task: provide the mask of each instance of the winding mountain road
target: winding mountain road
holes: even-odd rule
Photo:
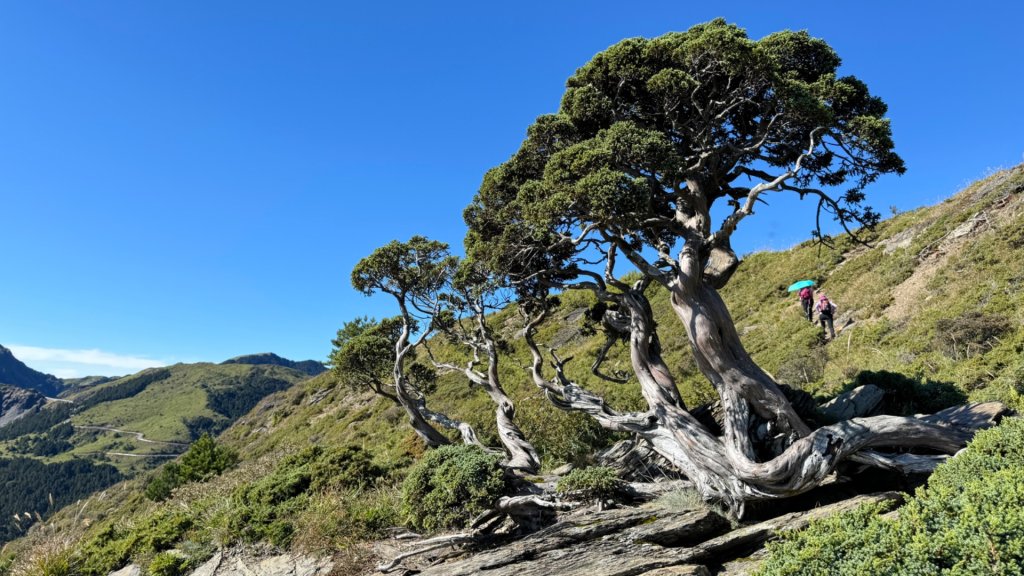
[[[91,430],[102,431],[135,436],[136,440],[143,443],[160,444],[187,448],[190,444],[175,442],[150,440],[144,437],[143,433],[139,432],[123,430],[110,427],[85,425],[74,425],[75,430]]]

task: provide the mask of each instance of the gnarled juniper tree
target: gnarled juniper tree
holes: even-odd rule
[[[836,76],[840,59],[826,43],[803,32],[783,31],[752,41],[741,28],[716,20],[679,33],[625,40],[598,54],[569,78],[558,113],[538,117],[518,151],[506,162],[490,170],[466,213],[468,254],[519,290],[529,319],[526,337],[534,353],[533,378],[561,408],[587,411],[608,428],[637,433],[697,484],[705,497],[724,501],[740,516],[746,501],[787,497],[817,486],[843,459],[903,469],[929,467],[934,457],[877,453],[873,447],[919,447],[951,454],[965,443],[971,427],[946,426],[936,419],[883,416],[855,419],[813,430],[800,418],[774,380],[749,357],[719,292],[739,264],[730,238],[766,195],[790,193],[818,204],[817,237],[823,241],[821,217],[832,217],[848,230],[877,223],[878,214],[863,205],[863,188],[882,174],[903,172],[903,162],[894,151],[885,105],[858,78]],[[614,309],[613,325],[628,329],[632,368],[650,409],[642,413],[622,414],[565,378],[558,361],[555,379],[545,379],[533,329],[543,316],[543,294],[550,289],[589,289]],[[659,351],[658,336],[643,288],[652,281],[664,286],[683,325],[698,368],[716,389],[725,415],[723,436],[715,436],[689,412]],[[626,258],[644,277],[631,286],[616,279],[616,259]],[[712,207],[727,204],[729,214],[719,223],[712,222]]]
[[[434,319],[437,326],[449,339],[464,347],[469,356],[462,365],[431,357],[435,368],[462,373],[474,385],[484,390],[496,407],[495,420],[499,439],[506,454],[506,464],[509,468],[530,472],[537,472],[541,464],[538,453],[515,422],[515,405],[500,383],[499,367],[502,350],[501,342],[492,327],[493,313],[509,304],[510,296],[485,269],[471,261],[463,260],[459,265],[446,290],[441,296],[442,310]]]
[[[424,374],[424,366],[408,364],[416,355],[416,350],[434,331],[434,319],[440,311],[439,291],[448,283],[458,261],[449,254],[447,244],[414,235],[408,242],[391,241],[358,262],[351,275],[353,287],[367,295],[382,292],[393,297],[399,308],[399,316],[379,323],[363,320],[350,321],[339,331],[331,361],[338,372],[356,384],[361,383],[377,393],[394,401],[404,409],[415,432],[431,447],[449,444],[447,437],[434,427],[431,422],[459,431],[466,443],[479,444],[475,432],[468,424],[456,421],[427,407],[426,390],[416,384],[432,380]],[[424,321],[423,330],[417,330]]]
[[[458,372],[485,391],[496,406],[496,425],[509,468],[535,472],[539,467],[539,456],[514,422],[515,406],[501,386],[499,378],[499,342],[489,324],[488,313],[497,310],[507,299],[501,297],[499,287],[478,267],[451,256],[446,244],[415,235],[407,242],[394,241],[376,250],[357,264],[352,273],[353,286],[365,294],[383,292],[394,297],[400,311],[399,316],[378,322],[360,318],[346,323],[338,333],[331,358],[335,373],[352,387],[365,387],[405,408],[415,432],[431,447],[447,444],[447,439],[431,423],[458,430],[467,444],[481,444],[471,426],[427,408],[427,387],[434,383],[434,371],[415,361],[417,349],[430,350],[426,345],[430,335],[443,334],[469,351],[468,361],[461,365],[428,355],[435,368]]]

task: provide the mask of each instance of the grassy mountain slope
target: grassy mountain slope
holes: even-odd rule
[[[897,215],[866,236],[868,247],[840,237],[833,250],[807,242],[786,251],[749,254],[723,293],[746,347],[758,363],[782,382],[824,397],[833,395],[863,374],[889,370],[940,389],[957,389],[972,400],[998,399],[1020,410],[1024,371],[1024,291],[1024,166],[982,180],[941,204]],[[339,405],[344,392],[332,389],[330,376],[321,376],[292,391],[270,397],[224,435],[224,442],[258,454],[277,448],[307,444],[311,438],[333,443],[355,442],[394,451],[415,443],[399,409],[365,395]],[[495,318],[513,354],[502,361],[502,383],[517,402],[517,419],[551,466],[588,451],[591,444],[607,437],[585,419],[555,411],[526,377],[527,352],[516,336],[520,322],[510,309]],[[567,373],[585,386],[604,393],[612,406],[635,409],[642,401],[635,386],[608,383],[589,374],[589,365],[601,343],[601,337],[585,335],[582,313],[592,302],[587,294],[565,294],[556,321],[544,326],[539,340],[557,346],[562,357],[573,356]],[[666,358],[689,406],[697,406],[713,399],[713,391],[693,365],[683,330],[659,287],[650,288]],[[492,408],[487,398],[457,374],[444,375],[430,406],[471,422],[484,437],[496,444]],[[802,278],[812,278],[838,305],[836,328],[846,325],[833,343],[824,341],[819,327],[802,318],[796,296],[785,291],[789,283]],[[629,360],[622,345],[610,353],[605,371],[628,370]],[[459,353],[452,345],[434,341],[435,353],[452,357]]]
[[[878,225],[867,247],[839,237],[833,250],[806,243],[786,251],[749,254],[723,294],[746,346],[758,362],[781,381],[825,398],[858,381],[898,380],[879,371],[903,374],[905,383],[976,400],[998,399],[1018,409],[1024,408],[1024,318],[1020,288],[1024,272],[1024,165],[980,181],[939,205],[900,214]],[[366,556],[358,540],[375,536],[384,527],[400,522],[394,484],[423,449],[398,408],[365,392],[340,389],[328,372],[266,397],[222,434],[218,442],[239,452],[239,467],[207,482],[181,487],[167,503],[152,503],[140,496],[146,479],[138,478],[107,491],[114,494],[61,514],[57,521],[83,537],[85,551],[129,536],[114,526],[163,526],[170,514],[184,514],[188,521],[179,525],[168,545],[192,551],[201,542],[224,544],[254,539],[318,551],[345,549],[352,558],[353,573]],[[562,413],[553,408],[525,376],[529,356],[517,338],[518,316],[507,309],[494,318],[511,351],[500,366],[504,387],[517,404],[517,421],[540,452],[546,468],[583,458],[614,439],[583,416]],[[609,383],[589,374],[589,366],[602,340],[585,329],[583,313],[592,302],[586,294],[565,294],[556,317],[543,328],[538,340],[558,348],[560,356],[576,358],[568,367],[569,376],[605,396],[614,407],[637,408],[642,402],[635,385]],[[653,287],[650,294],[666,357],[688,405],[696,406],[713,399],[713,393],[690,359],[686,338],[661,289]],[[374,488],[313,489],[307,467],[340,465],[308,447],[316,445],[328,451],[352,445],[369,454],[383,478]],[[470,388],[464,379],[453,373],[442,377],[430,406],[472,423],[485,442],[496,445],[492,405],[481,391]],[[796,297],[784,290],[791,282],[810,277],[838,304],[837,327],[845,326],[835,341],[825,342],[818,327],[803,320]],[[620,345],[611,352],[605,372],[629,368],[625,351]],[[461,353],[452,344],[434,340],[434,353],[454,360]],[[142,418],[151,433],[180,438]],[[131,554],[144,560],[157,549],[139,549]],[[112,408],[104,418],[121,417]],[[87,518],[92,527],[85,529],[80,518]]]

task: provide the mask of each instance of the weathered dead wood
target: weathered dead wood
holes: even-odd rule
[[[626,541],[651,543],[667,547],[675,547],[684,546],[707,537],[709,534],[725,530],[729,525],[727,520],[716,513],[704,516],[709,511],[700,511],[700,517],[692,514],[671,514],[648,523],[628,529],[621,534]],[[700,522],[694,519],[700,518]]]
[[[946,426],[962,429],[977,430],[990,427],[998,423],[1002,417],[1012,412],[1000,402],[984,402],[952,407],[922,418],[924,421]]]
[[[881,403],[885,395],[884,391],[876,386],[870,384],[857,387],[834,398],[820,407],[822,414],[832,421],[848,420],[852,418],[872,415]]]
[[[650,509],[630,509],[575,517],[558,523],[523,539],[494,550],[480,553],[470,558],[427,568],[420,573],[424,576],[469,576],[485,573],[491,576],[544,576],[555,573],[567,575],[622,575],[637,574],[670,564],[653,565],[647,560],[648,554],[668,549],[648,542],[644,538],[658,538],[658,525],[671,534],[683,534],[686,538],[697,539],[719,532],[727,523],[719,514],[706,510],[684,513],[674,513]],[[629,528],[644,528],[631,533]]]
[[[710,572],[706,566],[700,565],[684,565],[682,566],[673,566],[664,568],[660,568],[652,571],[645,572],[640,576],[710,576]]]
[[[650,501],[671,492],[685,490],[694,488],[694,484],[687,480],[664,480],[656,482],[632,482],[624,484],[624,491],[633,501]]]
[[[613,468],[622,480],[648,481],[661,478],[680,478],[680,473],[669,461],[656,452],[650,444],[638,438],[623,440],[598,453],[595,458],[598,465]]]
[[[740,528],[692,547],[684,554],[686,561],[704,561],[713,560],[717,561],[728,560],[730,552],[741,552],[760,545],[779,532],[804,528],[813,520],[854,509],[864,504],[887,501],[902,502],[905,496],[898,492],[885,492],[880,494],[863,495],[805,512],[795,512],[752,525]]]
[[[471,525],[471,531],[428,539],[418,543],[416,548],[402,553],[391,560],[376,566],[379,572],[389,572],[399,568],[403,560],[428,553],[438,549],[469,544],[478,544],[508,517],[516,518],[518,524],[525,524],[517,519],[533,517],[543,510],[572,510],[573,504],[548,500],[536,495],[522,495],[518,496],[508,496],[500,498],[493,509],[479,516]]]
[[[414,550],[408,551],[398,555],[390,561],[377,566],[377,570],[381,572],[390,572],[399,566],[403,560],[435,550],[446,547],[469,543],[475,541],[476,535],[472,532],[463,533],[443,536],[426,540],[420,543],[420,546]]]
[[[812,520],[854,508],[864,503],[902,499],[900,493],[884,493],[859,497],[804,512],[796,512],[724,533],[724,518],[711,511],[675,513],[653,510],[619,510],[568,519],[530,536],[497,549],[479,553],[469,558],[429,567],[420,572],[421,576],[467,576],[483,574],[490,576],[546,576],[553,573],[562,576],[625,576],[648,575],[653,571],[677,567],[685,571],[662,573],[702,574],[695,565],[726,562],[761,545],[772,536],[782,531],[802,528]]]

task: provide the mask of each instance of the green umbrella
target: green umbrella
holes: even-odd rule
[[[815,282],[812,280],[802,280],[795,283],[788,287],[787,291],[790,292],[796,291],[806,287],[814,286]]]

